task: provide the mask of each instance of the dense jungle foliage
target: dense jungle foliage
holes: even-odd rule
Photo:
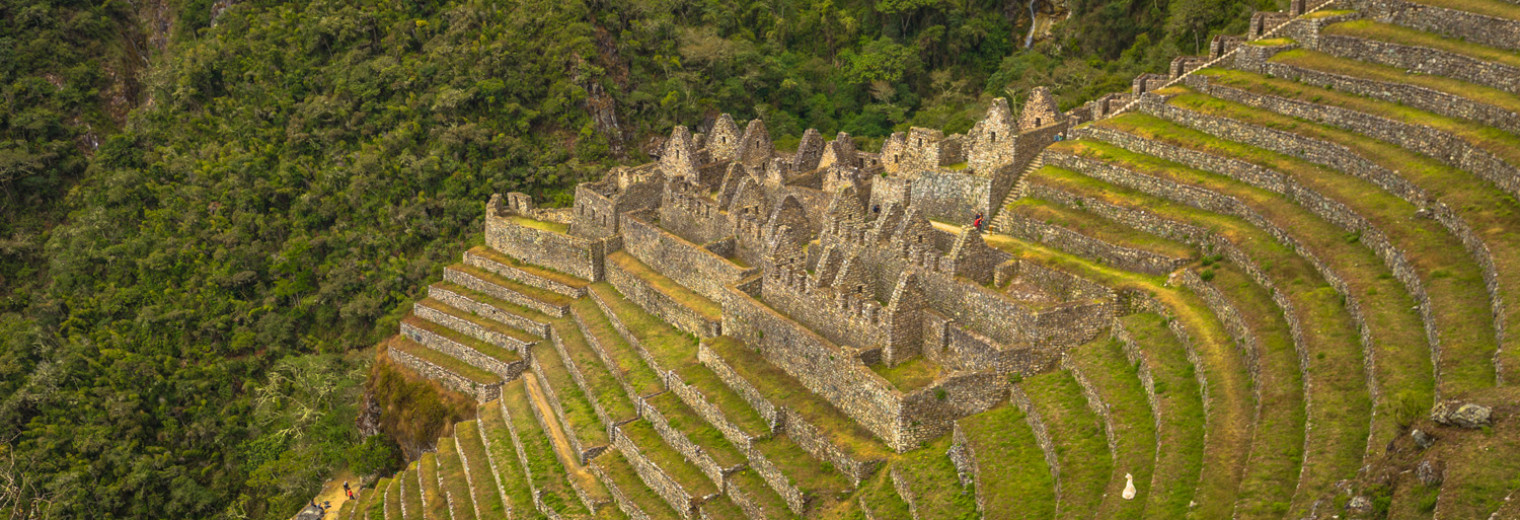
[[[643,161],[643,147],[676,124],[699,125],[726,110],[740,120],[762,116],[779,143],[794,142],[805,127],[850,132],[867,145],[911,124],[965,131],[993,96],[1020,98],[1036,85],[1051,85],[1066,106],[1125,87],[1138,71],[1162,71],[1174,55],[1200,50],[1214,32],[1243,32],[1251,9],[1274,6],[1274,0],[1036,0],[1036,11],[1070,10],[1071,16],[1030,49],[1022,48],[1030,23],[1028,0],[451,0],[244,0],[0,0],[0,478],[0,514],[60,518],[284,518],[310,497],[325,475],[344,466],[369,472],[398,464],[394,442],[361,438],[354,424],[372,344],[392,332],[402,307],[479,233],[483,202],[493,192],[522,191],[563,204],[569,187],[615,163]]]

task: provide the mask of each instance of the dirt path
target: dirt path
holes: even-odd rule
[[[524,379],[526,388],[533,406],[538,409],[540,416],[545,418],[545,425],[555,452],[571,477],[577,480],[582,489],[594,489],[596,480],[594,476],[580,462],[576,451],[569,441],[568,437],[561,427],[553,408],[540,390],[535,374],[529,372],[525,372],[520,376]]]
[[[342,489],[342,485],[345,481],[356,487],[359,483],[359,479],[348,470],[344,470],[332,476],[334,477],[324,484],[322,489],[314,499],[315,503],[320,505],[325,501],[331,504],[323,520],[332,520],[338,518],[338,512],[344,503],[348,500]],[[366,492],[371,490],[361,490]]]

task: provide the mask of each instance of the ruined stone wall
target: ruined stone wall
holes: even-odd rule
[[[621,452],[645,484],[657,495],[663,499],[684,518],[691,520],[696,519],[696,510],[701,501],[701,497],[696,497],[689,493],[672,477],[657,465],[652,462],[643,454],[643,450],[619,429],[615,429],[611,444]]]
[[[732,235],[732,226],[729,215],[720,209],[716,201],[696,196],[683,196],[668,192],[656,213],[662,228],[692,243],[702,244],[724,237]]]
[[[433,285],[428,288],[428,298],[432,298],[452,307],[471,312],[475,314],[542,337],[548,337],[550,333],[550,328],[549,324],[536,321],[515,313],[506,313],[492,304],[474,299],[467,294],[453,291],[437,285]]]
[[[970,174],[968,170],[957,171],[934,169],[922,171],[919,177],[911,183],[911,203],[928,218],[969,224],[976,213],[990,214],[993,203],[993,178]]]
[[[464,361],[471,365],[496,374],[506,380],[511,380],[515,378],[526,368],[526,363],[520,360],[510,363],[504,362],[488,356],[469,346],[423,328],[414,326],[406,322],[402,322],[400,328],[400,334],[416,342],[460,360]]]
[[[719,322],[709,321],[707,317],[684,305],[649,284],[646,280],[626,271],[615,263],[607,262],[606,278],[625,298],[680,330],[704,337],[712,337],[720,334]]]
[[[754,268],[743,268],[716,254],[664,230],[644,218],[647,214],[632,213],[623,215],[623,247],[631,255],[680,284],[712,300],[718,300],[726,294],[724,287],[755,274],[758,270]]]
[[[1411,46],[1339,35],[1321,34],[1316,50],[1338,56],[1377,63],[1410,70],[1423,74],[1437,75],[1488,86],[1520,95],[1520,83],[1513,79],[1520,76],[1520,68],[1424,47]]]
[[[485,241],[491,248],[525,262],[542,266],[595,282],[602,278],[601,268],[603,257],[603,246],[601,242],[581,237],[532,228],[515,223],[505,216],[487,212]]]
[[[840,295],[837,291],[811,287],[811,283],[797,271],[796,274],[767,272],[764,281],[763,295],[766,304],[835,343],[863,347],[881,346],[887,343],[888,331],[885,325],[884,305],[874,299],[874,295]]]
[[[1010,213],[995,231],[1028,240],[1051,245],[1068,252],[1085,257],[1102,259],[1104,263],[1126,270],[1155,275],[1165,275],[1185,265],[1189,260],[1185,258],[1172,258],[1148,251],[1123,246],[1095,239],[1062,227]]]
[[[1342,8],[1354,9],[1373,20],[1440,34],[1453,38],[1458,38],[1478,44],[1520,51],[1520,22],[1488,16],[1472,12],[1427,5],[1401,0],[1345,0]]]
[[[480,403],[488,402],[499,397],[501,384],[479,385],[440,366],[396,349],[388,349],[386,354],[392,361],[413,371],[430,380],[437,381],[445,387],[460,393],[472,396]]]
[[[1334,90],[1349,92],[1360,96],[1373,97],[1456,118],[1467,119],[1515,133],[1520,133],[1520,114],[1503,108],[1464,96],[1459,96],[1413,84],[1389,82],[1298,67],[1284,63],[1267,61],[1264,65],[1263,73]]]
[[[944,377],[930,385],[907,394],[903,399],[904,412],[899,427],[903,432],[903,442],[912,445],[920,445],[950,432],[956,419],[988,410],[1000,403],[1009,384],[1005,374],[989,372],[965,372]]]
[[[616,205],[610,198],[602,194],[593,183],[580,183],[576,188],[573,207],[574,217],[570,230],[573,235],[595,238],[602,238],[617,234],[617,224]]]

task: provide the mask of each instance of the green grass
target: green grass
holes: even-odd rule
[[[1310,450],[1299,490],[1323,490],[1336,480],[1353,477],[1367,445],[1371,402],[1363,374],[1363,355],[1357,330],[1344,306],[1340,295],[1302,258],[1263,231],[1242,220],[1186,207],[1057,168],[1040,169],[1037,182],[1046,182],[1124,207],[1143,208],[1161,216],[1202,226],[1231,241],[1251,256],[1295,303],[1299,321],[1304,323],[1305,343],[1310,355],[1310,384],[1314,389],[1311,421],[1320,426],[1309,439]],[[1061,149],[1147,174],[1166,176],[1186,171],[1191,175],[1206,175],[1180,165],[1087,142],[1072,142]],[[1304,238],[1314,235],[1311,226],[1329,226],[1318,219],[1303,219],[1288,227]],[[1309,496],[1295,498],[1295,509],[1308,506]]]
[[[941,367],[929,359],[922,357],[916,357],[890,368],[883,363],[868,366],[871,370],[884,378],[898,390],[906,394],[927,386],[934,382],[941,373]]]
[[[1057,205],[1034,197],[1023,197],[1008,206],[1008,210],[1022,216],[1068,229],[1083,235],[1109,243],[1153,253],[1173,258],[1192,258],[1198,255],[1192,246],[1147,233],[1138,233],[1133,229],[1084,211]]]
[[[522,361],[522,357],[517,353],[507,349],[475,338],[464,334],[440,324],[421,318],[415,315],[409,315],[401,320],[408,324],[433,333],[471,349],[500,362],[509,364]]]
[[[1308,19],[1317,19],[1354,13],[1357,11],[1350,10],[1325,9],[1304,15],[1303,18]]]
[[[672,429],[680,432],[724,469],[745,463],[746,459],[716,428],[709,424],[672,392],[666,392],[645,401],[664,417]]]
[[[473,520],[475,516],[475,510],[468,479],[465,474],[465,470],[453,438],[446,437],[438,440],[437,457],[438,471],[441,482],[440,488],[449,498],[452,520]]]
[[[1078,370],[1085,376],[1108,409],[1117,446],[1116,461],[1102,504],[1098,508],[1096,518],[1125,519],[1139,519],[1146,501],[1137,499],[1149,493],[1157,444],[1154,415],[1147,400],[1144,388],[1137,374],[1137,367],[1129,363],[1118,340],[1108,337],[1101,338],[1077,347],[1069,358]],[[1133,475],[1137,500],[1125,500],[1120,497],[1126,482],[1125,473]]]
[[[678,303],[693,310],[711,320],[721,320],[722,308],[709,299],[681,285],[646,265],[623,250],[607,255],[606,260],[647,283],[653,288]]]
[[[1172,103],[1193,110],[1261,125],[1345,146],[1370,161],[1396,172],[1446,205],[1463,219],[1481,239],[1489,251],[1495,267],[1502,301],[1520,301],[1520,206],[1513,197],[1465,172],[1390,144],[1349,132],[1259,110],[1193,93],[1185,93],[1172,99]],[[1452,362],[1442,366],[1443,395],[1456,395],[1469,389],[1492,386],[1494,367],[1486,362],[1493,353],[1491,346],[1488,353],[1465,353],[1459,356],[1447,356]],[[1507,379],[1520,380],[1520,336],[1509,334],[1505,339],[1501,356],[1506,359]],[[1520,311],[1511,308],[1503,318],[1506,330],[1520,330]]]
[[[1258,386],[1260,413],[1252,444],[1251,461],[1241,486],[1241,496],[1236,508],[1237,518],[1281,518],[1286,514],[1296,486],[1303,453],[1306,407],[1296,348],[1282,310],[1271,298],[1270,294],[1233,265],[1221,263],[1213,266],[1215,276],[1211,282],[1239,312],[1246,326],[1256,339],[1259,370]]]
[[[1250,45],[1261,46],[1275,46],[1286,45],[1294,43],[1292,39],[1281,37],[1276,38],[1263,39],[1246,42]]]
[[[570,304],[571,298],[562,294],[525,284],[470,265],[462,264],[455,264],[445,268],[462,272],[490,283],[524,295],[535,300],[554,306],[562,306]]]
[[[404,474],[399,474],[392,478],[388,479],[388,483],[384,488],[384,502],[383,507],[372,507],[367,520],[400,520],[402,503],[400,485],[400,481]],[[387,510],[392,512],[389,516],[385,515]],[[377,491],[381,489],[377,487]]]
[[[1108,449],[1103,422],[1088,406],[1080,387],[1067,371],[1056,371],[1026,378],[1022,386],[1049,433],[1055,454],[1060,466],[1059,518],[1067,519],[1088,518],[1092,516],[1099,504],[1112,470],[1111,458]]]
[[[636,419],[637,413],[627,394],[586,340],[580,328],[569,318],[553,321],[554,332],[560,339],[568,358],[574,365],[586,385],[583,389],[588,399],[593,400],[612,421],[617,422]]]
[[[454,293],[464,295],[473,300],[489,305],[504,313],[518,316],[536,322],[545,323],[555,319],[539,311],[494,297],[488,294],[446,281],[440,281],[431,285]]]
[[[448,504],[439,486],[437,453],[432,452],[424,452],[418,462],[418,475],[421,482],[420,487],[423,500],[425,505],[423,511],[427,520],[448,520],[450,516]]]
[[[1356,20],[1331,25],[1324,28],[1321,34],[1330,35],[1341,35],[1376,40],[1405,45],[1425,47],[1466,56],[1474,59],[1494,62],[1512,67],[1520,67],[1520,54],[1509,51],[1444,37],[1431,33],[1394,25],[1380,23],[1367,20]]]
[[[487,385],[501,382],[500,377],[493,373],[480,369],[461,360],[426,347],[402,336],[395,336],[388,341],[388,348],[403,352],[428,362],[439,366],[453,373],[478,384]]]
[[[827,499],[833,498],[847,492],[852,487],[846,476],[838,471],[831,463],[817,460],[788,437],[781,435],[754,441],[752,445],[764,458],[779,468],[791,483],[805,494]]]
[[[872,513],[874,518],[891,519],[906,519],[912,517],[909,505],[898,493],[887,471],[880,471],[875,477],[863,483],[857,499],[865,505]]]
[[[905,480],[904,484],[911,490],[917,520],[970,520],[978,518],[974,487],[961,487],[956,468],[946,453],[952,440],[948,435],[904,455],[892,464],[892,471]]]
[[[643,483],[636,471],[618,450],[611,449],[604,452],[592,461],[607,476],[610,483],[621,491],[623,496],[628,499],[639,509],[652,518],[666,520],[674,520],[680,518],[670,506]]]
[[[1348,205],[1383,231],[1393,245],[1401,249],[1422,280],[1442,333],[1443,348],[1462,357],[1473,349],[1491,356],[1493,339],[1492,316],[1482,272],[1458,240],[1435,220],[1414,218],[1418,208],[1364,180],[1270,151],[1220,139],[1145,115],[1137,114],[1103,123],[1126,132],[1178,146],[1255,164],[1285,174],[1324,196]],[[1314,226],[1296,224],[1301,219],[1293,219],[1298,234],[1347,282],[1348,290],[1362,301],[1363,315],[1378,348],[1374,375],[1383,387],[1397,389],[1379,403],[1378,417],[1370,447],[1381,448],[1398,433],[1400,424],[1413,419],[1410,409],[1428,406],[1435,394],[1430,350],[1424,339],[1423,321],[1404,285],[1395,278],[1368,249],[1349,244],[1341,228],[1320,224],[1318,233],[1310,233]],[[1222,181],[1210,184],[1259,206],[1286,204],[1269,193]],[[1486,364],[1486,360],[1446,356],[1472,363]]]
[[[465,421],[455,425],[454,434],[459,444],[459,449],[468,466],[473,482],[474,495],[476,504],[483,515],[488,518],[505,518],[507,512],[487,456],[487,450],[475,421]]]
[[[422,499],[422,491],[419,487],[420,483],[418,477],[418,463],[413,461],[402,475],[403,482],[401,499],[407,520],[417,520],[425,518]]]
[[[471,312],[465,311],[431,298],[427,298],[418,302],[419,305],[433,309],[453,317],[469,322],[486,329],[512,338],[525,343],[532,343],[542,339],[537,336],[516,328],[501,323],[494,320],[487,319]]]
[[[608,368],[621,376],[635,394],[642,396],[649,395],[664,390],[664,385],[656,373],[649,368],[607,319],[595,302],[588,298],[579,299],[572,307],[572,311],[588,326],[586,332],[595,342],[612,363]]]
[[[836,446],[849,451],[859,460],[886,458],[888,449],[869,432],[827,401],[811,393],[797,380],[736,339],[728,337],[720,337],[708,341],[707,345],[742,378],[757,389],[770,401],[794,411],[800,415],[809,423],[823,431]]]
[[[562,223],[546,221],[541,221],[518,215],[508,216],[510,221],[526,227],[562,234],[568,234],[568,225]]]
[[[700,514],[705,518],[717,520],[747,520],[745,513],[737,506],[725,496],[719,496],[704,502],[700,506]]]
[[[544,518],[537,510],[512,438],[498,401],[492,401],[478,407],[478,419],[486,434],[490,456],[500,474],[500,487],[506,494],[512,512],[519,517],[526,515],[533,518]]]
[[[1500,0],[1409,0],[1415,3],[1463,11],[1512,20],[1520,20],[1520,5]]]
[[[643,420],[639,420],[619,426],[619,431],[636,445],[640,453],[651,462],[660,468],[673,479],[691,496],[698,497],[718,492],[716,485],[696,466],[688,461],[678,452],[666,444],[651,424]]]
[[[1402,69],[1379,64],[1341,58],[1327,54],[1304,49],[1296,49],[1274,55],[1270,61],[1322,72],[1395,83],[1401,83],[1419,86],[1493,105],[1515,113],[1520,113],[1520,97],[1497,89],[1444,77],[1425,74],[1410,74]]]
[[[1286,79],[1274,78],[1238,70],[1208,69],[1200,72],[1221,84],[1255,93],[1276,96],[1367,113],[1411,125],[1424,126],[1448,133],[1513,165],[1520,164],[1520,136],[1487,125],[1475,125],[1470,121],[1452,118],[1402,105],[1313,86]]]
[[[1496,416],[1493,426],[1479,430],[1459,431],[1441,440],[1439,459],[1446,463],[1438,509],[1444,518],[1469,518],[1484,519],[1504,505],[1504,499],[1509,493],[1520,492],[1520,427],[1512,416]],[[1512,386],[1491,394],[1485,402],[1492,404],[1507,403],[1512,404],[1520,401],[1520,392]]]
[[[568,482],[566,468],[556,455],[550,439],[529,408],[532,404],[522,378],[503,386],[501,401],[506,410],[506,419],[511,421],[527,460],[528,472],[539,495],[546,507],[562,514],[579,514],[584,512],[584,508]]]
[[[1183,518],[1196,492],[1194,486],[1202,472],[1205,444],[1206,410],[1193,366],[1188,361],[1185,347],[1167,327],[1167,319],[1153,313],[1141,313],[1122,318],[1122,324],[1137,346],[1142,359],[1151,372],[1161,420],[1157,434],[1162,447],[1157,456],[1150,494],[1146,504],[1147,518]]]
[[[727,420],[739,428],[743,433],[757,437],[769,433],[770,427],[764,418],[756,411],[741,396],[725,385],[711,369],[699,363],[694,363],[677,370],[677,375],[689,386],[697,390],[710,403],[719,409]]]
[[[696,358],[697,344],[697,337],[679,330],[646,311],[637,304],[625,298],[618,290],[608,283],[603,282],[591,285],[591,290],[605,302],[612,313],[640,343],[662,369],[673,369],[690,363]]]
[[[976,491],[985,506],[985,519],[990,520],[1043,520],[1055,517],[1055,482],[1024,413],[1016,407],[1005,404],[992,410],[960,419],[958,423],[966,437],[968,446],[978,468],[979,478],[975,483]]]
[[[584,447],[603,446],[609,443],[606,430],[597,416],[588,399],[569,372],[558,352],[551,345],[540,345],[534,349],[534,356],[556,397],[565,422],[571,431]]]
[[[477,246],[469,249],[468,254],[476,255],[499,263],[525,271],[533,275],[572,287],[583,288],[590,284],[587,280],[549,268],[524,262],[514,257],[507,255],[485,246]]]
[[[729,475],[729,484],[732,488],[741,491],[764,511],[766,520],[776,520],[793,517],[786,503],[753,469],[746,469]]]

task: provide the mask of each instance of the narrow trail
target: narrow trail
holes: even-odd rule
[[[524,380],[525,386],[533,406],[538,410],[539,415],[545,419],[543,423],[550,438],[553,449],[570,476],[580,484],[581,489],[588,489],[595,487],[596,479],[585,466],[580,463],[578,455],[558,421],[554,410],[540,389],[535,374],[525,371],[521,376]]]

